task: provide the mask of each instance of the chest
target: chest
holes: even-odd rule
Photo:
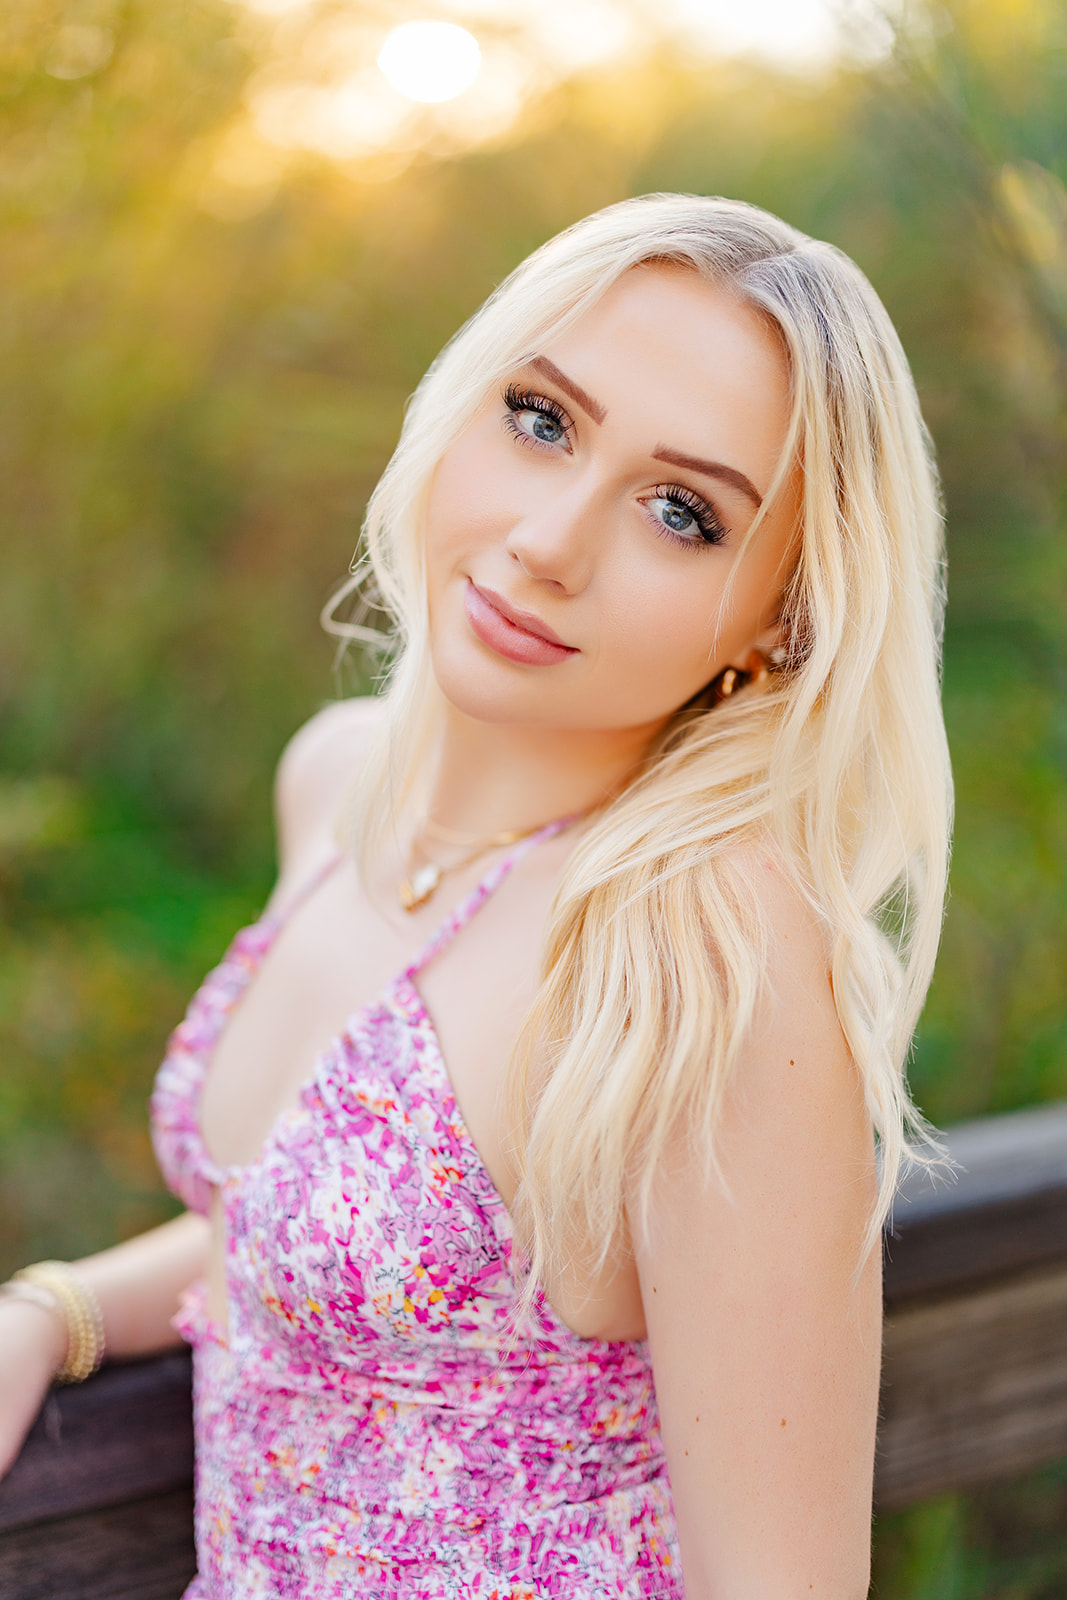
[[[295,1105],[322,1057],[362,1012],[373,1006],[413,962],[449,905],[433,903],[414,917],[366,895],[349,863],[341,863],[265,944],[245,985],[229,1007],[213,1042],[199,1109],[200,1128],[211,1157],[221,1166],[246,1166],[257,1158],[276,1121]],[[509,896],[487,902],[413,979],[429,1013],[431,1032],[445,1062],[444,1081],[455,1096],[493,1180],[507,1199],[511,1192],[505,1158],[504,1087],[514,1042],[534,992],[541,928],[547,909],[547,895],[537,895],[535,884],[509,884]]]
[[[384,1358],[417,1363],[423,1353],[506,1339],[513,1300],[509,1219],[454,1104],[431,1023],[413,986],[400,982],[379,1003],[365,1009],[326,1050],[295,1104],[278,1119],[257,1159],[225,1182],[222,1198],[228,1240],[231,1337],[238,1349],[278,1349],[287,1361],[302,1348],[312,1359],[347,1363],[373,1347],[376,1370]]]

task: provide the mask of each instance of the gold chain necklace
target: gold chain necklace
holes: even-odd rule
[[[413,912],[428,902],[445,876],[471,864],[492,850],[515,844],[537,832],[544,824],[539,823],[524,829],[508,830],[475,840],[456,834],[427,819],[419,831],[434,834],[444,842],[465,843],[470,847],[459,859],[445,865],[426,858],[422,865],[416,867],[400,882],[399,895],[401,905],[406,911]]]

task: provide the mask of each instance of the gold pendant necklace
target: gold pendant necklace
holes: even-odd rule
[[[435,863],[429,862],[414,870],[410,876],[401,882],[399,890],[401,905],[407,911],[411,912],[417,909],[431,898],[439,884],[443,875],[442,868]]]
[[[399,888],[400,905],[407,911],[414,912],[429,901],[446,875],[461,870],[493,850],[515,844],[537,832],[545,825],[540,823],[525,829],[509,830],[475,840],[454,833],[428,819],[417,832],[434,834],[444,842],[468,844],[468,850],[457,860],[445,865],[425,858],[422,864],[413,868],[401,882]]]

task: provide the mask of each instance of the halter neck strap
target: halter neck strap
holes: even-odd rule
[[[463,899],[431,937],[412,962],[404,970],[404,976],[411,980],[449,944],[458,932],[468,923],[511,872],[514,867],[531,849],[555,836],[578,819],[579,812],[555,820],[523,839],[493,865],[479,884]]]
[[[260,917],[258,926],[267,926],[276,936],[296,911],[305,903],[340,864],[343,858],[343,851],[335,850],[297,889],[282,905]]]

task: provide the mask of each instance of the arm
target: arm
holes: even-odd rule
[[[96,1294],[103,1315],[105,1343],[109,1356],[132,1357],[167,1348],[181,1342],[170,1325],[182,1291],[206,1270],[209,1238],[207,1219],[188,1212],[173,1221],[115,1247],[73,1263],[82,1281]],[[59,1319],[40,1305],[0,1296],[0,1477],[10,1468],[66,1354],[66,1337]]]
[[[880,1260],[876,1254],[860,1267],[863,1236],[875,1197],[874,1145],[859,1083],[837,1019],[817,928],[809,914],[766,867],[771,944],[768,995],[736,1070],[718,1141],[726,1185],[706,1176],[700,1158],[680,1152],[658,1181],[648,1237],[637,1254],[689,1600],[861,1600],[869,1585],[871,1499],[881,1335]]]

